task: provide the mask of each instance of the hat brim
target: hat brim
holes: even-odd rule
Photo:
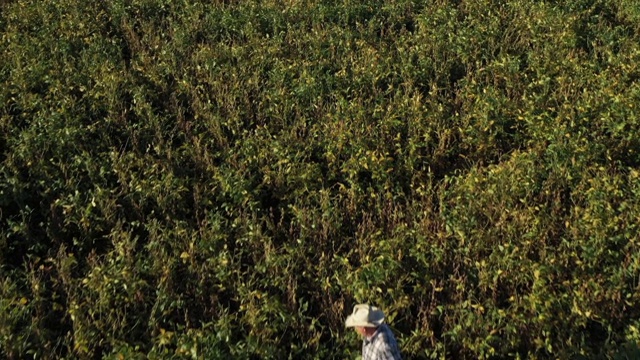
[[[345,324],[347,328],[352,327],[377,327],[383,324],[384,322],[384,317],[371,321],[364,321],[357,319],[355,319],[353,315],[351,315],[346,318]]]

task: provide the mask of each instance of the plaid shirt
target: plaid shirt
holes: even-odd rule
[[[395,337],[389,328],[386,324],[381,324],[371,338],[363,340],[362,351],[362,360],[401,360],[401,356],[399,350]]]

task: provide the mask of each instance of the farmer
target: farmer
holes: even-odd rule
[[[384,322],[384,313],[379,308],[365,304],[359,304],[354,307],[352,314],[347,317],[346,322],[346,327],[353,327],[357,333],[363,337],[362,354],[362,360],[384,360],[389,359],[400,360],[401,357],[397,343],[395,338],[389,327]]]

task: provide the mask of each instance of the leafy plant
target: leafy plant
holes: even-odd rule
[[[0,290],[0,356],[7,358],[216,358],[356,358],[360,349],[357,336],[344,328],[344,319],[356,302],[372,302],[384,308],[406,358],[632,358],[638,349],[639,294],[638,227],[640,187],[638,141],[639,12],[632,1],[585,0],[567,3],[520,0],[509,2],[474,2],[398,0],[336,3],[332,1],[199,2],[144,0],[99,2],[18,0],[0,2]]]

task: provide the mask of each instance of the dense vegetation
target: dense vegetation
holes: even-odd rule
[[[0,358],[39,358],[124,359],[147,358],[240,359],[357,358],[360,341],[343,323],[356,302],[372,302],[384,308],[406,358],[502,359],[637,358],[640,332],[640,11],[636,0],[515,1],[413,0],[193,1],[185,0],[3,0],[0,21]]]

